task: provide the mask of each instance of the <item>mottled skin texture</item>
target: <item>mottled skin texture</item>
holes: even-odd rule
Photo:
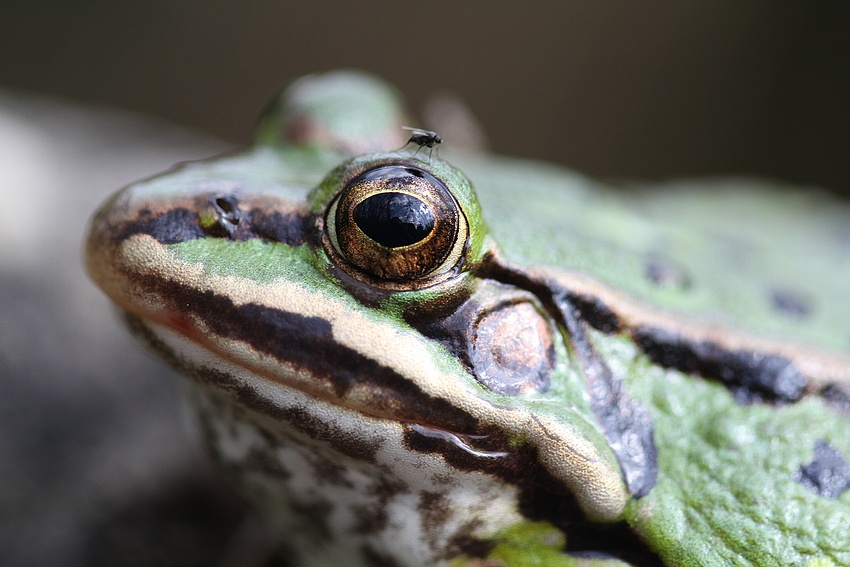
[[[850,565],[848,409],[850,405],[850,315],[848,211],[819,196],[773,195],[748,185],[710,194],[683,187],[684,209],[665,193],[625,204],[602,186],[552,166],[441,149],[461,169],[404,143],[403,115],[390,88],[361,75],[341,73],[299,81],[260,124],[256,145],[238,154],[186,166],[127,188],[105,205],[94,220],[87,248],[88,268],[99,285],[124,310],[130,331],[191,381],[190,396],[203,443],[265,510],[289,545],[296,565],[480,565],[618,565],[612,555],[636,565]],[[435,227],[398,236],[405,246],[383,246],[365,234],[393,243],[395,235],[357,223],[385,219],[375,207],[354,213],[360,203],[386,192],[405,220],[425,206]]]

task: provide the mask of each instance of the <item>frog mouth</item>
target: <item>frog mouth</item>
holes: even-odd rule
[[[189,391],[192,401],[215,405],[194,406],[196,420],[205,410],[212,410],[216,415],[202,418],[200,434],[210,447],[218,448],[220,429],[212,429],[209,419],[218,422],[221,429],[236,430],[229,419],[245,420],[268,435],[285,430],[283,442],[300,442],[306,438],[308,450],[318,444],[330,448],[335,458],[348,458],[358,462],[380,463],[388,435],[395,436],[394,443],[413,454],[421,454],[420,459],[430,460],[433,454],[441,455],[452,471],[466,471],[498,477],[518,486],[527,499],[547,499],[541,493],[556,494],[560,500],[559,511],[579,506],[568,491],[542,467],[534,467],[530,472],[521,464],[535,458],[537,448],[532,444],[511,447],[506,452],[493,447],[507,447],[503,434],[490,438],[485,434],[461,434],[426,424],[388,419],[364,419],[357,416],[355,428],[351,427],[353,411],[320,399],[317,403],[305,402],[306,392],[293,386],[260,379],[253,371],[248,379],[222,371],[215,363],[199,362],[197,355],[186,357],[183,348],[187,343],[197,351],[205,347],[174,329],[124,310],[123,315],[131,333],[192,382],[205,387]],[[279,405],[268,393],[273,390],[291,399]],[[228,462],[233,456],[215,448],[213,457]],[[222,400],[226,400],[227,414],[219,421]],[[383,474],[392,465],[381,465]],[[273,446],[278,447],[279,440],[272,440]],[[229,362],[216,353],[221,362]],[[271,418],[273,424],[263,418]]]
[[[149,292],[154,290],[157,298],[167,298],[165,307],[154,310],[123,304],[129,325],[136,335],[141,326],[149,328],[154,325],[167,328],[218,359],[241,368],[266,380],[284,385],[329,402],[373,417],[417,424],[434,431],[443,431],[461,437],[474,434],[482,428],[479,419],[453,404],[448,399],[428,392],[385,357],[383,361],[372,358],[336,339],[333,321],[256,303],[237,304],[228,296],[198,289],[165,279],[135,275],[136,285]],[[148,345],[169,363],[183,370],[176,354],[164,352],[161,344]],[[142,342],[151,343],[152,339],[142,336]],[[204,313],[214,313],[215,317],[203,317]]]

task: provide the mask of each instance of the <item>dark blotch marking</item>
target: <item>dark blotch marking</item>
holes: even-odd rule
[[[834,410],[846,416],[850,416],[850,384],[830,384],[822,388],[819,393],[827,405]]]
[[[691,287],[691,277],[681,268],[674,265],[668,260],[658,257],[653,257],[648,262],[646,268],[646,275],[650,281],[660,287],[673,287],[681,289],[687,289]]]
[[[366,535],[379,533],[387,528],[388,516],[385,506],[375,505],[360,507],[353,510],[356,521],[353,530],[359,534]]]
[[[284,467],[270,449],[268,445],[261,448],[252,447],[244,461],[244,466],[251,470],[260,471],[268,476],[275,477],[282,479],[291,479],[292,473]]]
[[[207,384],[226,392],[241,405],[289,424],[295,429],[302,432],[313,439],[326,442],[338,452],[359,460],[374,461],[379,448],[377,444],[363,442],[359,438],[343,433],[299,407],[282,408],[271,403],[249,386],[233,380],[231,376],[215,369],[204,367],[196,367],[189,364],[149,330],[142,320],[124,311],[124,320],[134,336],[154,352],[171,367],[186,376],[200,383]],[[209,446],[210,454],[217,454],[214,446]],[[273,436],[263,435],[271,443]],[[217,460],[225,460],[219,456]]]
[[[807,301],[799,295],[786,290],[774,290],[770,296],[771,305],[778,311],[786,315],[796,319],[802,319],[810,314],[810,307]]]
[[[645,497],[656,484],[658,471],[657,452],[654,439],[652,419],[647,409],[624,391],[622,381],[614,376],[610,369],[594,348],[580,318],[581,312],[570,303],[568,294],[556,292],[552,298],[560,313],[571,339],[573,348],[580,362],[586,378],[592,409],[600,424],[606,439],[617,457],[629,492],[637,498]]]
[[[380,533],[386,529],[388,521],[387,510],[391,499],[400,493],[408,491],[408,487],[401,481],[384,475],[374,479],[377,483],[371,486],[369,492],[373,499],[369,506],[359,507],[353,511],[357,519],[357,523],[354,529],[357,533],[365,535]]]
[[[155,215],[148,209],[141,210],[136,218],[117,226],[111,240],[122,241],[136,234],[148,234],[163,244],[174,244],[207,237],[225,238],[236,241],[244,241],[255,239],[295,246],[303,244],[314,223],[314,217],[298,211],[270,213],[260,208],[245,210],[240,208],[237,198],[230,194],[199,197],[192,208],[179,207]],[[216,222],[206,227],[201,227],[199,211],[204,210],[216,214]]]
[[[525,289],[536,295],[550,314],[564,325],[586,377],[591,398],[591,408],[598,420],[606,439],[617,457],[629,493],[638,498],[646,495],[655,485],[658,473],[657,454],[651,417],[647,409],[623,390],[622,381],[615,377],[593,346],[587,333],[586,323],[603,332],[611,333],[621,329],[622,324],[618,316],[597,297],[578,294],[550,280],[533,278],[520,269],[501,264],[494,258],[488,256],[480,268],[481,275]]]
[[[313,498],[308,502],[298,502],[292,499],[289,504],[299,517],[306,520],[301,526],[302,530],[306,527],[309,534],[314,540],[330,542],[333,540],[334,534],[330,527],[330,519],[335,508],[335,504],[324,498]]]
[[[313,376],[330,384],[337,396],[343,397],[353,385],[367,381],[376,391],[374,410],[378,413],[405,415],[410,420],[442,426],[455,431],[476,431],[477,419],[446,400],[430,397],[399,373],[334,340],[330,322],[318,317],[311,317],[255,304],[235,305],[229,297],[217,295],[210,291],[201,291],[155,277],[146,277],[141,280],[145,288],[173,302],[173,311],[186,315],[193,314],[203,319],[213,333],[222,337],[246,342],[259,351],[272,356],[278,361],[310,369]],[[214,312],[215,317],[205,317]]]
[[[135,234],[148,234],[163,244],[174,244],[190,240],[207,237],[205,231],[201,228],[197,212],[184,208],[175,208],[158,215],[154,215],[148,210],[142,210],[137,218],[119,227],[114,237],[114,241],[122,241]]]
[[[449,520],[456,505],[443,494],[435,492],[422,492],[419,497],[418,508],[422,522],[422,527],[431,548],[438,548],[442,543],[439,539],[441,532],[441,527]],[[473,536],[482,525],[482,520],[474,517],[466,520],[450,541],[442,558],[448,560],[461,556],[473,558],[485,558],[495,546],[495,541],[483,541]]]
[[[435,533],[437,528],[443,525],[450,515],[450,511],[452,507],[451,503],[439,492],[422,492],[419,497],[419,501],[417,507],[420,513],[426,533]]]
[[[813,458],[811,462],[800,467],[794,475],[794,480],[817,494],[826,498],[836,499],[850,487],[850,466],[844,456],[836,449],[823,440],[815,441]]]
[[[721,382],[729,387],[740,405],[758,402],[786,403],[797,401],[804,395],[806,379],[791,361],[782,356],[741,350],[733,351],[708,341],[693,341],[668,330],[651,327],[642,327],[635,330],[634,338],[644,351],[655,363],[687,373],[695,373]]]
[[[295,212],[283,213],[278,212],[268,213],[261,209],[252,209],[250,213],[252,231],[255,237],[268,241],[282,243],[293,247],[304,244],[306,240],[305,236],[312,227],[314,221],[313,217]]]
[[[485,559],[497,545],[496,541],[476,539],[470,535],[462,535],[452,539],[449,546],[449,550],[456,550],[453,556],[464,556],[470,558]],[[488,563],[482,563],[483,567],[487,567]],[[474,566],[478,563],[472,563]]]
[[[327,484],[349,488],[353,488],[351,481],[346,478],[348,467],[344,464],[328,458],[316,451],[315,456],[309,460],[309,466],[312,468],[318,484]]]
[[[596,329],[606,333],[614,333],[621,329],[622,325],[618,316],[600,299],[594,296],[589,296],[571,292],[571,290],[559,289],[558,292],[563,293],[571,305],[579,312],[581,319]]]
[[[511,446],[503,432],[497,430],[483,432],[482,438],[476,440],[476,449],[488,451],[508,451],[506,456],[498,458],[475,456],[445,438],[423,434],[411,427],[406,427],[404,440],[405,444],[411,450],[442,455],[455,469],[494,475],[519,488],[519,512],[531,521],[548,521],[568,535],[567,551],[602,549],[638,567],[661,567],[661,563],[657,558],[624,522],[609,525],[589,522],[585,519],[572,493],[566,491],[562,483],[553,477],[545,467],[540,466],[536,447],[529,445]],[[452,543],[452,549],[469,557],[485,558],[495,543],[474,538],[475,524],[470,524],[466,532],[462,531]],[[420,506],[432,506],[438,509],[428,512],[434,520],[438,519],[442,503],[439,498],[424,502],[420,502]]]

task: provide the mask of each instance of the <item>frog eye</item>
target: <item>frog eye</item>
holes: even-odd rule
[[[456,200],[445,184],[431,173],[415,165],[394,163],[381,165],[367,170],[348,181],[327,210],[325,224],[332,251],[341,256],[343,267],[357,277],[379,287],[399,289],[433,284],[452,274],[461,265],[468,232],[467,221]]]

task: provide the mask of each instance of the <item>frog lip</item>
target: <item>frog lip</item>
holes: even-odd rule
[[[308,434],[312,438],[329,439],[341,452],[359,460],[370,460],[375,458],[380,445],[373,443],[374,435],[339,437],[337,423],[347,415],[364,415],[368,419],[377,419],[382,431],[393,431],[404,437],[404,443],[412,449],[424,452],[445,451],[456,454],[455,458],[476,469],[483,460],[499,467],[496,461],[514,456],[515,451],[509,448],[504,435],[468,434],[447,430],[428,423],[418,423],[338,404],[337,400],[312,392],[307,389],[259,374],[257,370],[239,365],[206,345],[187,357],[179,341],[188,341],[191,345],[202,346],[176,329],[124,310],[125,323],[137,339],[165,359],[186,377],[203,386],[224,392],[233,402]],[[307,412],[298,404],[312,403],[319,408]]]
[[[134,286],[143,293],[156,295],[165,304],[155,308],[146,308],[131,301],[114,298],[126,310],[143,321],[167,327],[220,359],[243,368],[253,374],[374,417],[419,424],[429,428],[453,432],[473,432],[479,429],[478,418],[444,398],[427,392],[399,369],[382,363],[336,340],[332,323],[325,319],[256,303],[236,304],[231,297],[151,275],[133,274]],[[204,317],[205,313],[214,313],[215,317]]]

